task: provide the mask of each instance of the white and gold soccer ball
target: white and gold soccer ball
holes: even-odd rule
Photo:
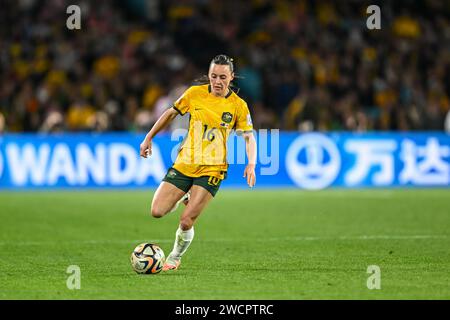
[[[165,255],[162,249],[158,245],[149,243],[142,243],[137,246],[133,251],[130,259],[133,270],[139,274],[156,274],[160,273],[163,267],[165,260]]]

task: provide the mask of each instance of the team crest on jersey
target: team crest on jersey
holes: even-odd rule
[[[231,123],[233,117],[231,113],[229,112],[224,112],[222,115],[222,121],[224,121],[226,123]]]

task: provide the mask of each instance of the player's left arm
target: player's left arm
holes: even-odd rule
[[[243,136],[245,140],[246,146],[246,150],[248,161],[248,163],[244,171],[244,179],[246,176],[247,180],[247,184],[250,186],[248,187],[252,187],[256,184],[256,180],[255,168],[256,164],[257,148],[256,141],[252,131],[248,131],[243,133]]]

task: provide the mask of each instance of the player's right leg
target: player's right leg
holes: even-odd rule
[[[189,191],[191,187],[193,182],[193,178],[186,176],[174,168],[170,168],[167,173],[162,182],[155,193],[152,201],[151,212],[151,216],[158,218],[162,217],[173,210],[178,204],[178,201]]]
[[[162,181],[155,193],[152,201],[151,210],[151,215],[156,218],[162,217],[171,211],[177,203],[186,193],[186,192],[180,189],[174,185],[168,182]]]

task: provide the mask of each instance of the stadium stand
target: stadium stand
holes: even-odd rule
[[[206,73],[209,60],[219,52],[235,57],[239,78],[235,82],[240,94],[248,101],[256,128],[280,128],[285,130],[316,131],[344,130],[349,131],[444,130],[445,118],[450,108],[450,43],[449,2],[430,0],[384,2],[382,6],[382,30],[367,30],[366,25],[368,1],[213,1],[203,0],[177,1],[144,0],[122,1],[79,1],[82,11],[82,30],[67,30],[66,25],[66,8],[70,3],[64,0],[26,1],[4,0],[0,13],[0,132],[117,131],[147,131],[158,117],[194,79]]]

